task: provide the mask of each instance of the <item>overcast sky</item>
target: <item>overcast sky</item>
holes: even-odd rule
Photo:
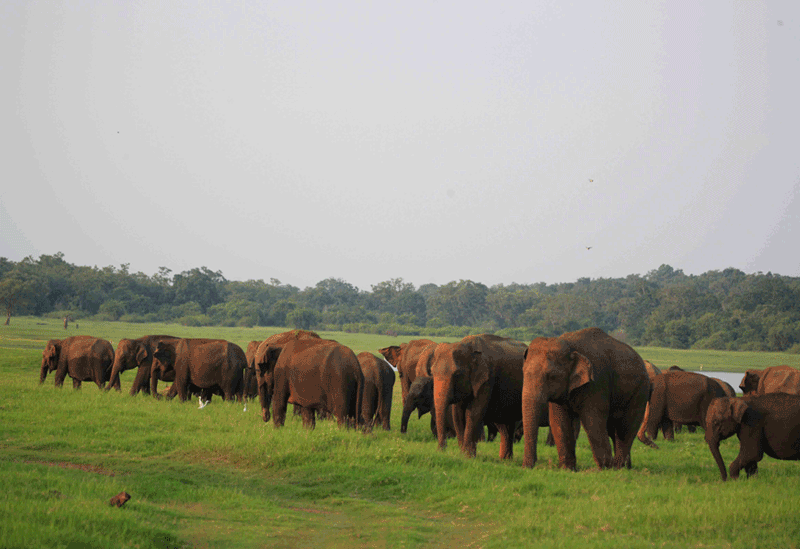
[[[691,275],[731,267],[800,277],[800,1],[619,2],[479,1],[328,2],[68,1],[4,0],[0,5],[0,255],[13,260],[63,252],[68,263],[101,267],[129,263],[131,271],[153,275],[162,265],[177,273],[204,265],[231,280],[274,279],[303,288],[333,276],[363,289],[398,276],[416,285],[466,279],[487,284],[558,282],[646,273],[666,263]]]

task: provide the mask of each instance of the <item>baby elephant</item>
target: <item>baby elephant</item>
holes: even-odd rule
[[[748,477],[757,473],[757,464],[763,457],[764,453],[774,458],[784,460],[800,460],[800,396],[781,393],[771,393],[759,396],[729,397],[713,399],[707,410],[705,438],[720,470],[723,482],[727,479],[725,467],[719,449],[719,442],[737,433],[740,441],[740,452],[730,466],[730,476],[734,479],[738,478],[740,470],[744,468]]]

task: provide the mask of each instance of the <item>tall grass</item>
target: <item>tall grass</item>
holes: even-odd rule
[[[521,468],[522,447],[517,445],[513,460],[500,462],[497,443],[480,443],[476,459],[465,460],[453,442],[441,453],[430,434],[428,416],[410,422],[408,434],[399,434],[400,384],[396,384],[392,431],[367,434],[337,428],[333,422],[318,422],[315,431],[303,430],[300,419],[288,419],[283,430],[261,422],[256,404],[225,403],[217,399],[200,411],[196,402],[158,401],[144,395],[129,397],[126,391],[134,373],[122,374],[123,392],[104,393],[87,383],[81,391],[37,384],[42,348],[48,338],[64,336],[63,326],[38,326],[39,319],[13,319],[0,336],[0,547],[494,547],[798,547],[800,539],[798,463],[762,460],[757,478],[723,483],[701,434],[679,434],[675,443],[660,442],[659,451],[635,443],[632,471],[597,471],[584,436],[578,442],[578,473],[558,470],[556,449],[539,446],[540,461],[532,471]],[[223,338],[242,344],[273,333],[264,329],[199,329],[176,326],[81,322],[81,331],[112,340],[154,333]],[[376,349],[400,340],[384,336],[324,333],[359,351]],[[705,365],[727,362],[743,365],[759,358],[705,355],[691,355]],[[647,349],[639,351],[662,367],[669,367],[674,351]],[[108,500],[123,489],[133,496],[123,508],[109,507]],[[723,443],[722,454],[729,463],[739,450],[735,437]],[[791,364],[784,356],[768,358]]]

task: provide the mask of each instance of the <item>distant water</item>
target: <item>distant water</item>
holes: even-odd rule
[[[695,373],[700,373],[710,377],[720,379],[730,384],[738,394],[743,393],[739,387],[739,385],[744,377],[744,373],[722,372],[712,372],[698,371]]]

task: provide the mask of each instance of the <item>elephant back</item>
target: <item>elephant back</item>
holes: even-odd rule
[[[796,395],[800,395],[800,371],[789,366],[784,365],[766,368],[759,382],[757,393],[760,395],[772,393],[784,393]]]

